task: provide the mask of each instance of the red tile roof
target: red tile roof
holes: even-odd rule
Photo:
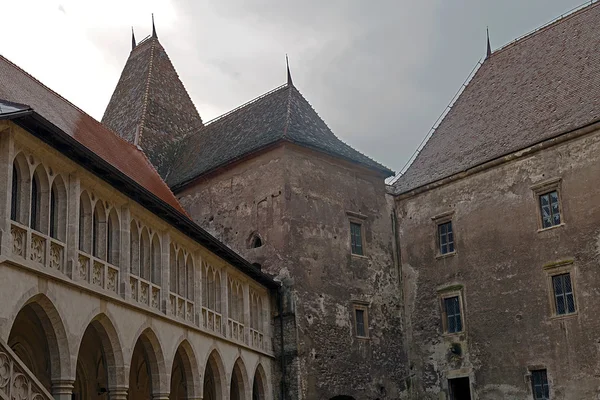
[[[161,178],[142,151],[117,135],[99,122],[47,87],[7,59],[0,55],[0,98],[13,102],[27,105],[90,150],[102,158],[150,192],[185,216],[185,212],[169,188]]]

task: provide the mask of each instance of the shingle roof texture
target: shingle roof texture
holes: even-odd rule
[[[102,123],[119,134],[125,139],[141,147],[162,176],[171,161],[165,151],[173,140],[180,139],[193,130],[197,129],[203,125],[202,120],[165,50],[156,37],[149,37],[136,46],[130,54],[114,92],[102,118]]]
[[[379,171],[388,176],[394,173],[387,168],[354,149],[336,137],[296,87],[290,84],[286,84],[228,113],[203,127],[179,142],[172,149],[174,163],[166,178],[168,184],[173,187],[183,184],[190,180],[282,140],[290,142],[354,162]]]
[[[394,183],[395,193],[404,193],[555,136],[597,121],[600,116],[600,3],[595,3],[560,20],[494,53],[485,61],[406,172]]]
[[[75,139],[91,151],[101,157],[140,185],[183,214],[185,212],[169,188],[164,182],[141,150],[121,138],[113,132],[31,76],[4,57],[0,55],[0,98],[8,101],[27,105],[50,122]]]

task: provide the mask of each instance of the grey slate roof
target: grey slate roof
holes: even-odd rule
[[[194,178],[282,140],[290,142],[354,162],[375,170],[389,177],[394,172],[354,149],[337,138],[294,85],[286,84],[227,114],[208,124],[179,142],[171,151],[171,156],[174,163],[166,178],[168,184],[173,188],[181,185]]]
[[[160,174],[164,175],[170,161],[165,151],[171,142],[182,138],[190,132],[202,126],[202,120],[165,50],[156,37],[151,36],[138,44],[131,52],[101,122],[128,141],[141,147]]]
[[[394,183],[395,193],[404,193],[555,136],[600,120],[600,25],[600,3],[594,3],[494,53],[485,61],[406,172]]]

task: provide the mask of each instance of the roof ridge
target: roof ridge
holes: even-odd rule
[[[223,114],[212,119],[204,123],[204,128],[205,127],[212,123],[216,122],[221,119],[243,108],[252,104],[261,99],[286,87],[287,87],[287,82],[269,91],[250,100],[243,104],[228,111]],[[203,128],[201,127],[199,130]]]
[[[140,145],[146,117],[147,108],[149,93],[150,83],[152,75],[153,64],[154,58],[155,44],[153,40],[151,44],[150,62],[149,60],[148,76],[146,81],[146,85],[144,94],[143,107],[142,111],[141,120],[134,138],[134,145]]]
[[[204,125],[204,123],[196,105],[192,99],[187,88],[186,88],[185,84],[179,75],[175,66],[167,52],[158,39],[156,36],[155,40],[162,49],[168,61],[171,65],[172,66],[178,80],[181,84],[188,99],[193,106],[199,118],[202,125],[200,126]]]
[[[285,120],[285,124],[283,134],[283,138],[286,138],[290,120],[291,110],[291,103],[292,91],[294,88],[294,86],[289,84],[285,84],[290,88],[289,94],[288,92],[287,107],[286,116]]]
[[[393,170],[372,158],[363,153],[347,143],[335,134],[325,121],[314,108],[312,105],[302,94],[295,86],[292,86],[293,89],[295,89],[299,96],[308,104],[310,108],[317,116],[323,123],[327,128],[333,137],[334,137],[342,143],[361,155],[376,164],[388,170],[393,172]]]
[[[577,6],[556,17],[548,22],[516,38],[492,52],[491,57],[505,50],[513,47],[522,42],[532,38],[543,32],[556,27],[565,21],[584,13],[597,6],[600,6],[600,1],[596,0],[591,0]]]

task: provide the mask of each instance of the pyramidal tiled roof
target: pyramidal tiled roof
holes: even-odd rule
[[[131,52],[101,122],[121,135],[124,139],[141,147],[162,176],[169,162],[164,152],[170,143],[183,137],[189,132],[202,126],[202,120],[166,52],[157,37],[153,35],[140,42]]]
[[[176,160],[166,178],[168,184],[173,188],[182,185],[198,176],[235,161],[280,141],[286,141],[317,150],[348,161],[360,164],[388,176],[392,175],[393,171],[369,158],[337,138],[295,86],[288,83],[216,119],[182,140],[172,148],[172,159]]]
[[[102,158],[150,192],[181,213],[185,212],[175,197],[144,154],[135,146],[127,142],[93,118],[47,87],[4,57],[0,55],[0,99],[11,102],[26,105],[45,118],[91,151]]]
[[[539,142],[600,120],[600,18],[600,3],[593,3],[495,52],[486,59],[409,168],[394,184],[395,193],[404,193],[532,145]]]

